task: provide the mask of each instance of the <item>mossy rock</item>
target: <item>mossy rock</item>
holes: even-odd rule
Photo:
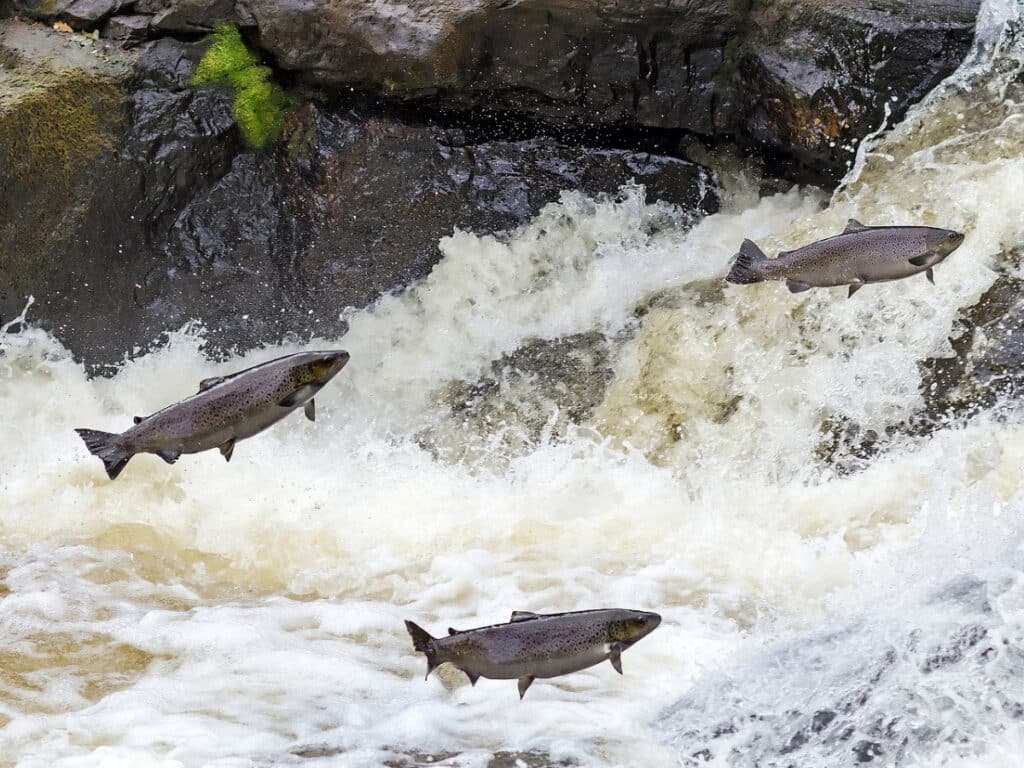
[[[0,219],[0,242],[19,242],[19,260],[24,265],[38,264],[45,254],[53,251],[49,243],[59,238],[66,224],[62,219],[73,202],[76,188],[103,152],[110,149],[123,117],[122,104],[125,95],[117,82],[95,74],[76,70],[39,73],[4,91],[4,98],[0,100],[0,167],[4,168],[0,183],[0,207],[19,210],[18,217]],[[32,231],[38,236],[28,239],[18,235]]]
[[[234,91],[233,113],[243,137],[252,148],[260,149],[279,136],[287,112],[294,106],[294,102],[272,79],[272,70],[268,67],[259,65],[256,55],[247,48],[237,28],[231,25],[219,25],[211,36],[211,44],[197,67],[191,83],[196,86],[213,85],[229,85]]]

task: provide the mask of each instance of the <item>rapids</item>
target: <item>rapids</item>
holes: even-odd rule
[[[1021,270],[1002,256],[1024,241],[1024,12],[1013,0],[986,0],[973,55],[896,127],[862,144],[855,166],[832,198],[809,187],[758,199],[749,170],[720,170],[724,210],[704,218],[645,201],[640,187],[597,201],[569,191],[524,227],[501,237],[456,233],[440,242],[444,257],[426,280],[365,310],[348,312],[349,333],[308,347],[345,347],[352,362],[319,396],[316,424],[295,416],[238,447],[230,466],[216,452],[184,457],[174,467],[142,455],[112,484],[72,430],[77,426],[113,430],[195,391],[198,380],[300,349],[271,347],[216,364],[203,355],[203,328],[185,327],[157,351],[126,362],[112,378],[90,378],[53,337],[17,322],[0,333],[0,763],[31,767],[489,765],[676,766],[844,766],[868,758],[886,765],[984,767],[1018,763],[1024,750],[1024,413],[1012,403],[924,436],[902,436],[850,473],[822,457],[828,424],[849,423],[880,432],[922,408],[920,360],[951,354],[960,310],[973,305],[1001,271]],[[625,655],[623,678],[606,665],[534,686],[520,703],[513,682],[483,680],[472,688],[460,673],[442,671],[427,682],[402,622],[410,617],[432,632],[504,621],[512,610],[563,611],[612,606],[659,611],[664,624]],[[770,253],[840,231],[851,216],[871,225],[913,222],[965,231],[966,243],[936,269],[936,287],[921,278],[864,288],[850,301],[842,288],[791,295],[778,283],[727,287],[722,279],[741,239],[751,237]],[[513,371],[517,349],[583,333],[585,364],[548,383]],[[596,390],[581,425],[568,418],[565,405]]]

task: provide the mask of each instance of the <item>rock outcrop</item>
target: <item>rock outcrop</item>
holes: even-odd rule
[[[844,171],[858,140],[880,124],[888,110],[895,119],[959,64],[970,44],[980,0],[831,0],[701,0],[697,3],[648,0],[412,0],[401,3],[334,0],[15,0],[16,10],[48,20],[63,19],[76,28],[101,28],[112,37],[201,34],[223,20],[244,27],[277,66],[307,85],[335,91],[354,89],[395,101],[427,102],[448,109],[515,112],[558,126],[591,130],[596,126],[685,132],[716,140],[725,139],[788,156],[835,177]]]
[[[970,42],[977,0],[926,0],[913,6],[896,0],[820,0],[663,2],[654,0],[409,0],[403,4],[356,0],[14,0],[4,11],[89,33],[75,36],[9,19],[0,31],[0,320],[18,314],[29,294],[36,296],[33,318],[91,363],[111,363],[189,320],[204,322],[216,349],[273,342],[288,334],[341,333],[343,308],[362,305],[427,273],[438,257],[437,239],[457,228],[489,233],[514,227],[567,188],[609,193],[631,178],[646,185],[650,197],[705,211],[715,206],[700,168],[677,158],[621,148],[656,145],[678,156],[685,140],[730,141],[797,158],[823,174],[839,174],[858,140],[880,121],[887,105],[896,116],[957,65]],[[288,118],[281,140],[261,154],[244,150],[228,90],[189,87],[205,33],[223,21],[234,23],[305,105]]]
[[[24,100],[8,99],[0,110],[0,161],[4,161],[2,210],[23,213],[0,216],[0,317],[11,318],[34,294],[33,320],[50,329],[79,357],[95,364],[111,364],[193,319],[205,324],[212,349],[254,346],[292,336],[343,333],[342,309],[365,304],[428,273],[439,257],[438,240],[456,228],[491,233],[516,226],[567,189],[612,193],[632,178],[647,185],[650,199],[662,199],[692,209],[711,210],[715,204],[706,173],[684,160],[622,150],[569,147],[547,137],[520,141],[476,141],[461,132],[379,115],[333,110],[311,104],[290,115],[279,143],[264,153],[244,152],[231,112],[229,91],[188,87],[202,44],[163,39],[146,45],[136,58],[86,39],[7,21],[0,31],[11,81],[30,80],[51,111],[40,111]],[[70,82],[80,97],[66,104],[57,98]]]

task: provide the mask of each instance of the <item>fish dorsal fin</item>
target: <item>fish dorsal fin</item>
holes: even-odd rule
[[[535,613],[526,611],[513,611],[510,618],[510,622],[519,622],[534,619],[539,617],[539,615]]]
[[[218,377],[212,377],[202,380],[199,384],[199,391],[202,392],[212,387],[225,381],[227,377],[220,376]]]
[[[844,234],[849,233],[860,231],[868,229],[868,227],[863,224],[856,219],[850,218],[844,230]]]

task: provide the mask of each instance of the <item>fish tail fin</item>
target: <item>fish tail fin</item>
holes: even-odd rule
[[[115,442],[119,435],[102,431],[89,429],[76,429],[76,431],[83,440],[91,453],[102,460],[109,478],[113,480],[119,475],[133,455],[122,450]]]
[[[769,260],[760,248],[751,240],[745,239],[742,244],[740,250],[726,279],[729,283],[744,284],[763,282],[766,278],[766,264]]]
[[[429,676],[432,671],[441,663],[438,659],[437,650],[435,643],[435,639],[426,631],[412,621],[406,620],[405,625],[413,641],[413,644],[416,651],[422,652],[426,655],[428,664],[425,679]]]

